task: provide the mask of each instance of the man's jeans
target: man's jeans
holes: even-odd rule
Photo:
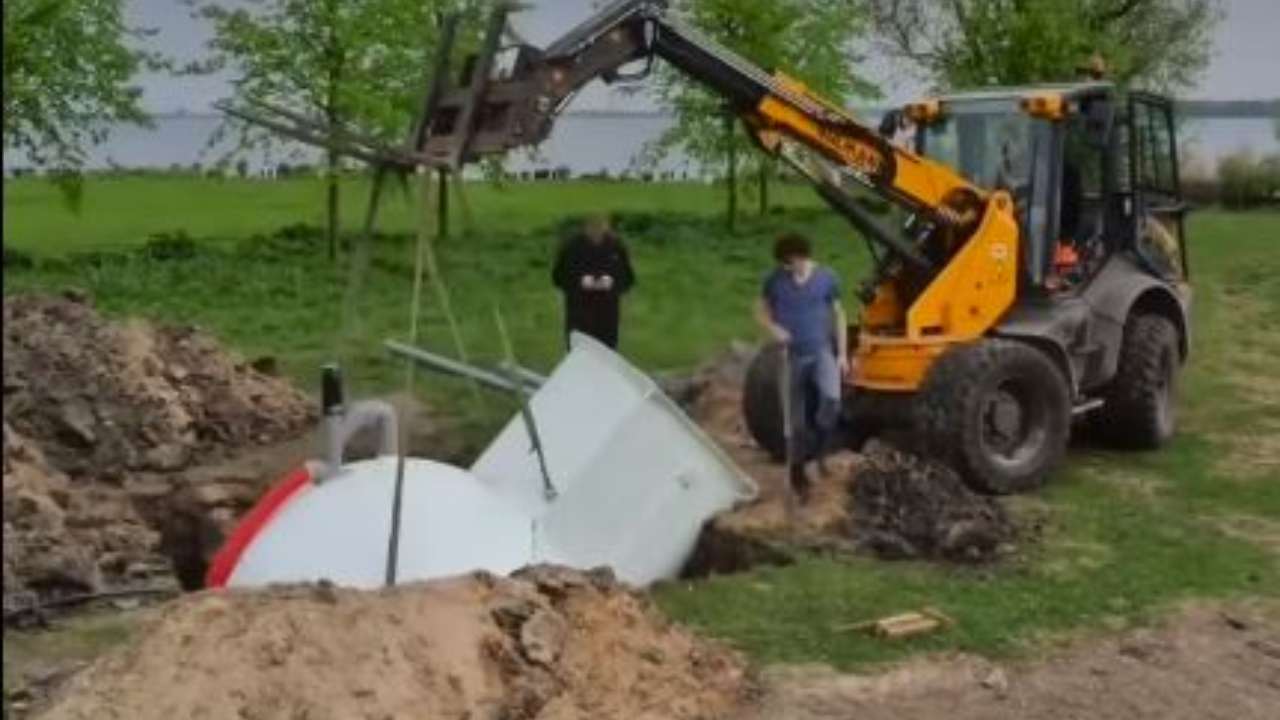
[[[792,353],[789,358],[791,380],[790,389],[791,440],[790,459],[797,463],[813,459],[825,451],[839,416],[841,400],[841,380],[837,361],[834,352],[819,351],[805,354]]]

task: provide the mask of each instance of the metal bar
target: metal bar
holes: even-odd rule
[[[383,346],[392,354],[411,361],[423,368],[444,374],[470,379],[492,389],[510,393],[519,393],[525,391],[526,383],[505,376],[501,373],[462,362],[393,340],[386,340]]]
[[[393,152],[392,148],[380,140],[339,125],[325,122],[276,104],[253,98],[247,98],[243,101],[250,106],[293,122],[296,127],[326,134],[349,142],[372,152]]]
[[[522,383],[535,389],[546,383],[547,378],[544,376],[513,362],[504,362],[501,368],[504,372],[514,373]]]
[[[508,9],[500,5],[490,16],[490,22],[483,45],[471,68],[470,86],[458,115],[455,133],[459,133],[460,140],[454,148],[454,155],[450,159],[450,166],[458,171],[466,160],[475,131],[473,124],[477,107],[482,104],[490,79],[496,55],[499,49],[503,32],[506,25]]]
[[[547,48],[545,52],[548,57],[555,57],[571,55],[579,51],[581,47],[594,41],[600,34],[611,30],[628,17],[642,10],[654,7],[665,11],[667,4],[666,0],[618,0],[573,28]]]
[[[440,42],[434,67],[434,72],[426,79],[427,91],[424,97],[420,115],[411,131],[408,144],[410,149],[421,152],[424,147],[441,98],[450,87],[451,60],[460,18],[458,14],[454,13],[445,17],[442,22]]]
[[[530,392],[522,387],[518,395],[520,403],[520,413],[528,433],[532,449],[537,456],[543,487],[544,498],[549,502],[555,500],[558,493],[552,481],[546,460],[545,452],[529,400]],[[514,351],[499,309],[495,304],[494,311],[496,325],[504,351],[506,367],[516,367]],[[520,382],[513,371],[507,370],[514,382]]]
[[[331,149],[339,153],[373,164],[407,165],[412,167],[413,163],[406,163],[404,158],[396,157],[384,157],[363,148],[356,147],[333,138],[324,137],[300,128],[293,127],[285,123],[269,119],[248,111],[228,105],[222,105],[218,109],[231,116],[252,124],[262,127],[300,142],[325,149]]]

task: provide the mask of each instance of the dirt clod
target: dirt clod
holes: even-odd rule
[[[332,599],[320,599],[312,586],[282,587],[259,591],[221,591],[188,596],[160,610],[149,629],[132,643],[104,657],[70,682],[45,719],[206,717],[212,719],[307,717],[313,719],[371,717],[582,719],[591,718],[686,719],[735,716],[751,685],[740,655],[665,621],[644,597],[606,579],[559,568],[536,568],[505,580],[473,575],[370,592],[331,588]]]

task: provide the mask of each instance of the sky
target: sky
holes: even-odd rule
[[[1191,98],[1224,100],[1280,97],[1280,0],[1225,0],[1226,17],[1216,31],[1216,51],[1199,87],[1185,94]],[[190,17],[188,8],[179,0],[127,0],[130,21],[137,26],[156,28],[160,32],[148,42],[151,47],[183,59],[197,58],[210,34],[203,22]],[[140,78],[147,110],[160,113],[184,110],[196,113],[208,111],[210,103],[229,94],[227,77],[175,78],[151,74]],[[515,28],[529,41],[542,46],[590,14],[594,0],[532,0],[534,8],[514,17]],[[864,74],[879,84],[888,101],[896,104],[917,95],[919,87],[906,71],[880,58],[871,57]],[[598,85],[587,89],[575,102],[572,109],[652,110],[645,96],[626,96]]]

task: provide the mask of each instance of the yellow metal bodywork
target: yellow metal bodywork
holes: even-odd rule
[[[938,120],[942,115],[942,111],[941,102],[937,99],[928,99],[926,100],[907,104],[904,109],[907,117],[913,122],[920,124],[931,124]]]
[[[1012,199],[1005,191],[989,193],[971,184],[954,169],[900,147],[889,145],[859,129],[840,130],[790,103],[785,96],[768,96],[744,119],[764,149],[773,151],[784,134],[812,147],[841,165],[950,222],[961,237],[949,260],[907,307],[900,278],[891,278],[877,288],[874,299],[863,308],[855,358],[848,381],[857,386],[882,391],[910,392],[919,388],[934,360],[950,346],[982,337],[1016,301],[1019,240]],[[800,82],[779,74],[776,78],[791,93],[800,94],[850,125],[858,124],[850,115],[813,94]],[[936,101],[914,107],[921,120],[937,117],[942,111]]]
[[[901,308],[892,280],[878,288],[875,300],[864,309],[851,381],[858,387],[884,391],[911,392],[920,386],[934,359],[953,344],[975,340],[985,334],[1014,303],[1017,293],[1018,228],[1012,212],[1013,202],[1006,192],[994,193],[975,233],[908,308]],[[882,330],[905,312],[906,322],[900,337],[888,334]]]
[[[1022,111],[1032,116],[1053,121],[1058,121],[1064,119],[1068,113],[1068,104],[1059,92],[1034,92],[1020,99],[1019,105]]]
[[[894,176],[886,181],[896,192],[921,206],[937,210],[946,208],[948,200],[961,194],[984,199],[987,194],[950,167],[902,148],[868,142],[856,134],[834,130],[790,103],[783,97],[770,95],[765,97],[746,120],[758,134],[783,133],[817,150],[843,166],[869,177],[879,177],[891,164]],[[828,112],[850,124],[862,125],[857,119],[813,93],[801,82],[780,73],[774,76],[778,83],[790,91],[824,107]]]
[[[1007,192],[996,192],[993,197],[979,226],[967,243],[955,254],[942,271],[908,310],[906,330],[908,339],[918,340],[927,335],[946,335],[961,341],[979,337],[995,324],[1014,301],[1017,289],[1018,228],[1013,215],[1013,203]]]

